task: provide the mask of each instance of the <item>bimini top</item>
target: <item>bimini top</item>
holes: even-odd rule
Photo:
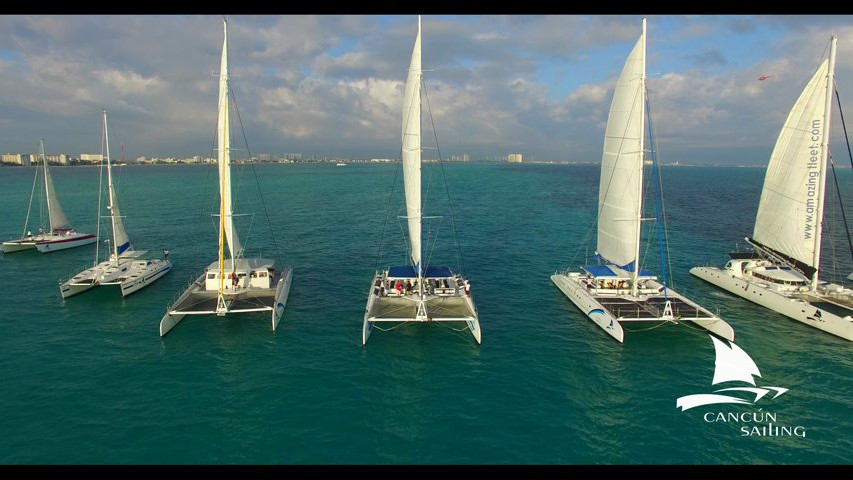
[[[418,277],[414,267],[406,265],[407,266],[397,266],[389,267],[388,274],[388,278],[414,278]],[[452,277],[453,275],[449,267],[445,266],[426,266],[425,271],[424,278],[439,278]]]
[[[584,265],[582,269],[597,278],[604,278],[611,277],[616,278],[621,277],[625,279],[626,275],[613,270],[611,265]],[[653,277],[652,273],[640,268],[639,276],[644,277]],[[627,272],[627,270],[618,269]]]

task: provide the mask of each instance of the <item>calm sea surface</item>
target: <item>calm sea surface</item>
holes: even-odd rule
[[[721,265],[752,228],[765,170],[758,168],[671,167],[662,169],[672,278],[678,291],[723,316],[735,328],[736,340],[761,369],[757,384],[789,388],[785,395],[746,406],[706,406],[682,412],[675,407],[678,396],[713,392],[714,348],[709,335],[686,325],[628,326],[625,344],[618,344],[592,323],[549,280],[554,271],[579,267],[594,251],[599,167],[564,165],[451,164],[425,165],[426,215],[435,215],[425,230],[428,261],[463,269],[471,280],[484,338],[479,347],[469,333],[421,323],[375,334],[361,347],[361,323],[373,270],[405,262],[400,203],[401,178],[396,165],[352,164],[342,168],[331,165],[263,165],[235,168],[237,206],[242,236],[248,255],[273,257],[294,268],[292,288],[281,325],[272,333],[267,316],[189,317],[164,338],[158,336],[158,321],[191,279],[216,258],[216,171],[214,166],[131,166],[114,169],[126,227],[136,250],[170,251],[174,270],[151,286],[125,298],[105,287],[62,301],[57,283],[94,261],[93,245],[45,255],[31,252],[0,256],[0,382],[0,464],[849,464],[853,458],[853,345],[729,294],[688,274],[690,266]],[[98,168],[57,167],[52,170],[60,201],[77,230],[94,233],[97,215]],[[0,168],[0,234],[5,241],[21,234],[33,177],[32,168]],[[753,422],[758,411],[774,415],[774,423],[805,435],[743,435],[742,427],[766,427],[769,420]],[[825,241],[825,255],[838,254],[843,274],[853,271],[846,239]],[[660,274],[656,243],[644,244],[646,268]],[[736,413],[744,422],[712,421],[717,412]],[[842,188],[853,184],[848,168],[838,174]],[[456,226],[450,218],[449,190]]]

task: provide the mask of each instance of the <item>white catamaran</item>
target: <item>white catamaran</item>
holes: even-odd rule
[[[410,265],[393,266],[384,271],[376,272],[370,287],[363,323],[362,340],[365,345],[376,323],[401,324],[405,322],[461,322],[465,324],[478,344],[482,341],[477,311],[471,295],[469,281],[458,273],[453,273],[448,266],[423,265],[422,254],[421,152],[421,84],[422,80],[421,59],[421,23],[420,16],[405,88],[402,121],[402,159],[407,219],[410,247]]]
[[[716,315],[669,288],[655,276],[640,267],[641,225],[643,210],[644,131],[646,104],[645,67],[646,45],[646,22],[643,18],[641,35],[626,62],[615,88],[605,133],[599,190],[599,203],[597,225],[597,257],[603,264],[582,266],[583,272],[563,272],[552,274],[551,279],[562,292],[596,324],[619,342],[624,342],[623,322],[692,322],[731,342],[735,335],[730,325]]]
[[[694,267],[689,271],[694,275],[730,292],[808,325],[848,340],[853,340],[853,289],[819,280],[827,169],[829,155],[828,138],[830,127],[837,37],[833,35],[830,42],[829,57],[824,59],[791,110],[778,138],[768,164],[752,237],[745,240],[754,247],[754,251],[730,253],[731,259],[723,268],[706,266]]]
[[[0,246],[3,253],[11,253],[34,249],[42,253],[47,253],[81,246],[97,242],[96,235],[76,232],[71,226],[60,205],[54,188],[44,149],[44,143],[41,139],[39,152],[42,165],[41,170],[36,166],[33,184],[23,231],[21,238],[4,242]],[[28,229],[28,225],[32,206],[32,202],[38,182],[39,172],[43,172],[44,181],[43,185],[46,201],[48,222],[46,226],[42,217],[40,227],[35,235]]]
[[[187,315],[213,315],[222,316],[235,313],[270,312],[272,329],[276,329],[282,317],[291,284],[292,270],[289,266],[277,272],[273,260],[264,258],[246,258],[234,222],[232,203],[230,160],[231,149],[230,145],[229,82],[227,46],[227,21],[223,20],[224,36],[221,58],[218,105],[218,126],[217,130],[220,209],[218,216],[219,224],[218,260],[210,264],[202,273],[167,310],[160,323],[159,330],[161,336],[165,335]],[[231,258],[225,255],[226,243]]]
[[[167,258],[159,259],[142,258],[148,252],[134,250],[125,230],[123,218],[120,212],[116,190],[112,177],[107,116],[107,111],[102,109],[103,117],[102,169],[106,165],[108,208],[112,234],[109,258],[99,262],[99,254],[97,246],[93,266],[78,273],[69,279],[60,282],[60,293],[63,299],[83,292],[100,285],[117,285],[122,296],[126,296],[152,283],[170,271],[173,264]],[[98,216],[100,220],[100,203]],[[100,226],[97,234],[100,236]]]

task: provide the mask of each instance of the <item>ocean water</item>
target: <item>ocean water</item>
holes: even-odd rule
[[[620,345],[593,324],[549,280],[554,271],[579,267],[594,250],[599,167],[575,165],[446,164],[425,166],[424,184],[429,186],[426,213],[436,212],[425,234],[429,261],[465,268],[479,312],[484,341],[479,347],[469,333],[424,323],[373,334],[365,347],[361,345],[361,323],[373,270],[405,261],[399,208],[401,179],[396,165],[354,164],[346,165],[256,165],[236,174],[238,211],[255,214],[240,218],[246,252],[274,257],[295,270],[283,321],[274,333],[266,316],[188,317],[163,339],[157,326],[168,305],[216,255],[216,172],[213,166],[132,166],[115,168],[125,226],[136,249],[171,252],[173,271],[152,285],[126,298],[104,287],[62,301],[57,283],[94,261],[93,245],[45,255],[32,252],[0,256],[0,318],[4,326],[0,341],[0,464],[849,464],[853,458],[853,360],[850,343],[728,294],[688,274],[689,267],[705,264],[723,265],[738,241],[751,233],[764,173],[762,168],[671,167],[662,169],[672,278],[678,291],[722,315],[735,328],[736,340],[762,372],[758,384],[789,388],[786,394],[751,405],[714,405],[681,412],[676,406],[678,396],[713,392],[714,346],[706,332],[681,324],[652,329],[633,325]],[[61,202],[70,221],[80,232],[96,229],[98,168],[58,167],[51,169]],[[21,233],[34,170],[3,167],[0,171],[0,236],[11,239]],[[804,435],[744,435],[741,427],[767,426],[769,413],[774,425],[795,428]],[[853,271],[845,238],[823,250],[839,255],[843,272]],[[738,414],[738,422],[711,421],[717,412]],[[652,245],[645,267],[661,273]],[[842,188],[853,181],[848,168],[839,172]],[[449,220],[449,191],[455,222]]]

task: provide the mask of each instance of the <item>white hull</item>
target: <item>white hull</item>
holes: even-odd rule
[[[169,260],[144,260],[122,259],[118,266],[111,260],[102,262],[95,266],[78,273],[70,279],[60,284],[60,293],[63,299],[82,293],[94,287],[106,285],[118,285],[122,297],[127,296],[149,285],[170,271],[172,266]]]
[[[286,304],[288,299],[291,286],[292,272],[292,268],[287,267],[277,285],[273,311],[272,312],[272,330],[275,331],[282,318]]]
[[[625,293],[601,294],[597,297],[590,292],[582,281],[583,276],[579,273],[555,274],[550,277],[552,281],[584,314],[609,335],[619,342],[624,344],[624,330],[621,323],[628,321],[632,322],[649,321],[655,322],[668,321],[675,323],[684,321],[688,321],[730,341],[734,341],[734,331],[728,323],[710,312],[672,290],[667,291],[667,300],[674,302],[678,302],[690,307],[680,315],[648,315],[644,318],[617,317],[599,299],[607,298],[641,303],[663,299],[663,294],[642,295],[635,297]]]
[[[803,299],[794,297],[763,286],[757,282],[750,282],[743,278],[737,277],[725,269],[713,267],[693,267],[690,273],[710,283],[741,297],[805,324],[853,342],[853,318],[849,315],[843,317],[822,308],[817,307]]]
[[[32,241],[17,240],[19,241],[13,241],[3,242],[0,246],[3,253],[14,253],[29,250],[36,250],[36,243]]]
[[[159,325],[159,333],[161,337],[165,335],[179,323],[187,315],[185,314],[173,312],[171,306],[167,310],[166,314],[163,316]],[[203,272],[182,294],[174,304],[175,305],[181,304],[192,294],[200,289],[203,289],[205,280],[206,272]]]
[[[454,293],[425,295],[423,300],[424,304],[423,310],[418,309],[418,305],[421,301],[420,297],[415,293],[408,295],[401,295],[395,298],[384,297],[378,294],[376,284],[386,278],[380,274],[375,276],[372,280],[363,322],[362,334],[363,346],[365,345],[373,330],[376,323],[386,322],[397,324],[407,322],[464,322],[477,343],[481,344],[482,337],[477,313],[472,296],[461,291]],[[458,304],[464,305],[460,310],[457,305],[456,311],[469,312],[474,313],[467,315],[436,315],[430,306],[432,302],[451,301]],[[376,301],[394,301],[402,304],[399,315],[376,315]]]
[[[72,236],[67,236],[64,238],[59,240],[45,241],[36,243],[36,247],[40,253],[49,253],[81,246],[94,243],[98,240],[95,235],[87,234],[76,234]]]

